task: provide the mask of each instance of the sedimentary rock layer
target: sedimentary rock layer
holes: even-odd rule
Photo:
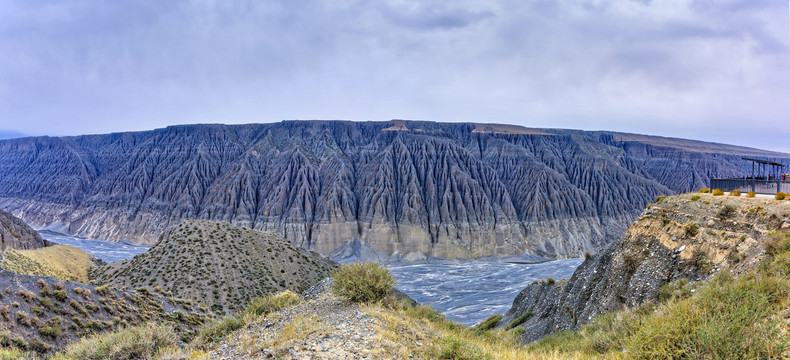
[[[288,121],[272,124],[175,126],[152,131],[58,138],[44,137],[0,141],[0,206],[36,226],[90,238],[153,243],[165,229],[188,218],[220,220],[255,229],[275,231],[293,243],[326,255],[355,237],[386,254],[421,252],[431,256],[456,258],[527,253],[551,257],[579,256],[596,250],[621,235],[646,204],[657,196],[706,186],[708,176],[741,175],[741,154],[777,159],[788,155],[723,145],[619,133],[529,129],[513,126],[397,121],[384,122]]]

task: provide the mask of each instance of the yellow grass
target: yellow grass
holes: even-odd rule
[[[57,279],[64,280],[71,280],[86,283],[89,281],[88,272],[93,263],[93,256],[77,248],[65,245],[55,245],[53,246],[31,250],[23,250],[7,249],[3,258],[2,267],[15,272],[43,276],[50,276]]]

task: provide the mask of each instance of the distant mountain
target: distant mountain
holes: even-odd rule
[[[26,135],[17,132],[9,131],[4,131],[0,130],[0,140],[5,139],[9,139],[25,137]]]
[[[188,218],[220,220],[255,229],[275,231],[298,246],[328,254],[356,237],[378,252],[423,253],[430,256],[456,258],[528,253],[551,257],[579,256],[588,251],[592,252],[622,235],[644,206],[658,195],[687,191],[707,185],[708,177],[742,175],[742,155],[766,158],[788,163],[789,154],[704,142],[601,131],[531,129],[509,125],[396,121],[385,122],[287,121],[272,124],[175,126],[152,131],[56,138],[42,137],[0,141],[0,206],[36,226],[92,238],[153,243],[166,228]]]

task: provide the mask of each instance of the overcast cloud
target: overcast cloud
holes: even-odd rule
[[[174,124],[271,122],[287,119],[389,120],[394,118],[462,122],[500,122],[536,127],[599,129],[701,139],[790,152],[790,30],[786,0],[568,0],[422,1],[397,0],[169,1],[16,1],[0,2],[0,132],[59,135],[150,129]]]

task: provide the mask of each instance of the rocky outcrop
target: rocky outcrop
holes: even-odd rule
[[[463,258],[527,253],[550,257],[580,256],[599,249],[622,235],[644,206],[658,195],[706,187],[707,177],[740,174],[742,154],[786,161],[788,155],[732,146],[627,134],[548,129],[538,130],[514,126],[397,121],[386,122],[286,121],[272,124],[175,126],[153,131],[59,138],[41,137],[0,141],[0,206],[38,227],[89,238],[153,243],[163,231],[187,218],[219,220],[258,230],[274,231],[298,246],[327,254],[356,238],[380,253],[421,253],[432,257]]]
[[[42,238],[35,230],[31,228],[23,221],[4,211],[0,210],[0,253],[9,248],[24,250],[41,248],[50,245],[50,242]]]
[[[286,290],[302,293],[329,275],[336,265],[313,252],[297,248],[277,235],[233,226],[224,222],[201,220],[188,220],[166,232],[155,246],[132,259],[111,263],[93,273],[98,283],[133,288],[142,286],[154,288],[158,292],[179,298],[190,299],[218,313],[233,313],[244,308],[256,297],[263,296]]]
[[[648,207],[622,238],[611,244],[603,251],[586,259],[569,279],[557,282],[552,280],[534,283],[523,290],[516,298],[511,308],[505,313],[500,326],[506,326],[522,316],[529,316],[522,326],[525,330],[523,339],[528,342],[537,340],[554,332],[574,329],[589,322],[597,315],[636,306],[656,299],[662,286],[669,282],[683,278],[693,281],[704,279],[719,271],[726,269],[736,274],[744,273],[758,265],[764,255],[763,241],[770,231],[790,228],[790,201],[754,198],[716,197],[701,193],[702,198],[695,201],[689,194],[669,198]]]

